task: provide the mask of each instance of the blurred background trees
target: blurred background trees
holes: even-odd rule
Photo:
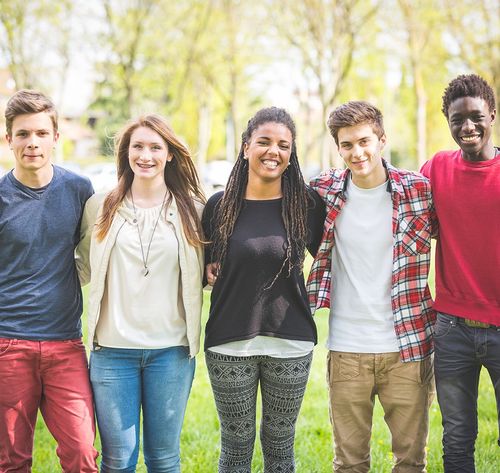
[[[109,155],[112,135],[129,118],[145,112],[165,113],[178,134],[189,144],[201,169],[212,159],[234,160],[247,119],[261,106],[274,105],[286,107],[297,120],[299,153],[306,176],[339,162],[325,122],[332,108],[349,99],[367,99],[383,109],[389,141],[388,157],[396,164],[415,169],[438,149],[453,146],[441,109],[441,96],[448,81],[460,73],[476,72],[490,82],[500,97],[500,4],[499,0],[423,0],[417,3],[406,0],[161,0],[0,0],[0,107],[17,88],[38,88],[53,96],[63,113],[93,128],[101,154]],[[495,128],[497,144],[500,137],[498,119]]]

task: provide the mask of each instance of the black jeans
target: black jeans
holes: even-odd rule
[[[495,390],[500,431],[500,328],[475,328],[467,326],[463,319],[439,312],[435,328],[435,371],[437,395],[442,415],[443,429],[444,469],[445,473],[475,473],[474,448],[478,430],[477,409],[478,388],[480,371],[483,366],[488,370]]]

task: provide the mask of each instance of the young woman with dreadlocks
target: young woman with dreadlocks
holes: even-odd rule
[[[318,247],[325,217],[324,205],[317,195],[305,187],[296,152],[294,122],[285,110],[272,107],[260,110],[249,122],[243,135],[239,156],[230,176],[225,192],[216,193],[208,202],[203,215],[204,230],[210,242],[205,257],[208,282],[213,284],[210,312],[205,338],[206,360],[221,426],[221,453],[218,472],[250,472],[255,436],[257,387],[260,383],[262,399],[261,441],[266,473],[281,472],[294,472],[294,430],[310,369],[313,347],[317,340],[316,328],[308,306],[302,270],[306,246],[314,255]]]

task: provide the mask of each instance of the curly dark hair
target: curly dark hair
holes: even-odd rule
[[[232,170],[223,196],[216,207],[214,226],[215,231],[212,239],[213,251],[213,260],[219,263],[219,275],[222,275],[222,268],[227,253],[228,243],[241,210],[248,181],[248,162],[244,157],[244,145],[249,142],[254,131],[261,125],[268,123],[277,123],[286,126],[292,134],[292,145],[289,165],[282,175],[282,216],[286,232],[287,244],[286,255],[280,270],[266,288],[271,287],[286,266],[289,277],[293,267],[297,266],[301,268],[304,260],[307,235],[307,227],[306,223],[308,194],[299,165],[295,143],[296,131],[294,121],[286,110],[275,107],[260,109],[248,122],[247,128],[242,134],[242,141],[237,160]]]
[[[492,88],[481,76],[474,74],[469,74],[467,75],[460,75],[450,82],[444,92],[442,99],[442,111],[446,118],[448,118],[448,111],[451,103],[458,98],[467,97],[478,97],[483,99],[487,104],[490,111],[495,110],[495,96]]]

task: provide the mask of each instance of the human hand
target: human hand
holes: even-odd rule
[[[210,263],[206,265],[206,278],[209,285],[212,286],[215,284],[217,277],[219,269],[219,264],[217,263]]]

